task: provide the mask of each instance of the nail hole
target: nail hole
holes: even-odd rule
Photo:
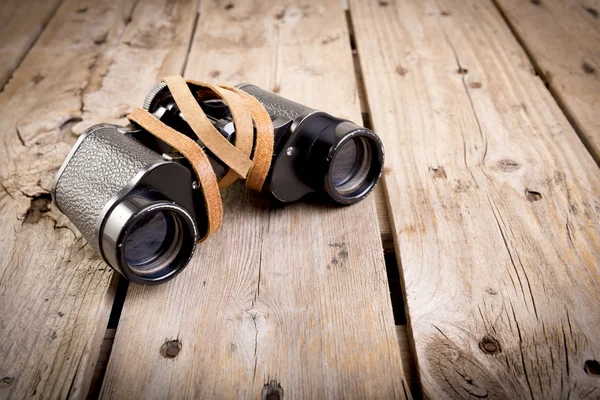
[[[479,344],[480,349],[485,353],[488,354],[493,354],[501,352],[501,347],[497,340],[491,336],[487,335],[485,335],[482,339]]]
[[[405,76],[408,71],[408,70],[404,68],[401,66],[397,66],[396,69],[396,73],[400,76]]]
[[[463,75],[468,73],[468,69],[460,67],[459,67],[457,71],[457,73]]]
[[[180,342],[177,338],[176,340],[168,341],[164,343],[161,347],[160,351],[161,355],[165,358],[172,359],[176,357],[179,353],[181,351],[182,345],[181,340]]]
[[[37,73],[32,79],[32,80],[36,85],[44,79],[44,76],[39,73]]]
[[[429,167],[429,171],[431,176],[434,178],[446,179],[447,177],[447,175],[443,166],[438,166],[440,167]]]
[[[483,85],[479,82],[473,82],[468,85],[472,88],[481,88],[482,86]]]
[[[595,68],[588,63],[587,62],[583,62],[581,66],[583,71],[587,74],[591,74],[595,73]]]
[[[598,11],[595,9],[590,7],[586,7],[588,8],[585,8],[587,12],[595,18],[599,17],[598,16]]]
[[[224,9],[226,10],[230,10],[234,8],[235,6],[233,4],[229,3],[225,5]]]
[[[600,375],[600,364],[598,361],[594,360],[586,360],[584,364],[584,370],[587,374],[592,376],[599,377]]]
[[[261,400],[279,400],[283,398],[283,390],[279,383],[275,379],[271,379],[269,382],[264,385],[261,396]]]
[[[538,192],[527,189],[526,188],[525,195],[528,201],[532,202],[539,201],[542,197],[542,195]]]

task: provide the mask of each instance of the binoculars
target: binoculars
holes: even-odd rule
[[[207,212],[202,190],[188,160],[172,147],[135,123],[126,126],[99,124],[88,128],[79,138],[57,173],[52,190],[53,201],[111,267],[133,282],[147,285],[161,283],[176,276],[190,261],[198,240],[208,229]],[[370,193],[380,179],[384,161],[384,150],[380,138],[369,129],[294,102],[250,84],[240,84],[237,88],[253,96],[268,113],[273,125],[274,137],[272,161],[262,190],[283,203],[296,201],[310,193],[317,193],[336,204],[347,205],[360,201]],[[163,123],[194,140],[205,152],[217,178],[224,176],[229,169],[196,137],[165,82],[151,90],[142,107]],[[230,108],[219,98],[206,99],[196,96],[196,101],[218,132],[231,143],[235,143],[236,129]]]

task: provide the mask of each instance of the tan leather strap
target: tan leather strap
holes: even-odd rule
[[[201,82],[192,80],[185,80],[198,88],[197,93],[198,98],[212,98],[216,97],[224,101],[228,106],[231,113],[235,128],[235,146],[243,152],[249,160],[252,151],[254,139],[254,131],[252,121],[252,117],[243,100],[240,96],[216,86]],[[230,170],[219,180],[219,188],[227,187],[237,180],[239,176],[234,171]]]
[[[226,174],[221,181],[220,187],[226,186],[234,181],[238,176],[245,179],[253,164],[249,157],[252,149],[253,135],[247,132],[253,132],[251,115],[244,105],[243,101],[237,95],[233,95],[229,92],[211,85],[193,81],[186,81],[180,76],[163,77],[175,101],[192,130],[209,150],[238,175],[233,177],[231,171]],[[188,86],[188,82],[202,89],[208,89],[218,94],[221,98],[230,108],[236,129],[236,146],[232,145],[229,141],[220,134],[207,118]]]
[[[208,228],[206,234],[199,241],[203,241],[216,232],[221,226],[223,213],[222,202],[216,177],[213,169],[208,158],[200,146],[187,136],[173,129],[159,120],[155,116],[140,108],[137,108],[126,117],[140,126],[162,141],[178,150],[191,164],[198,178],[198,182],[202,189],[207,212]]]
[[[251,114],[256,130],[256,134],[254,152],[252,159],[253,165],[248,174],[246,182],[247,187],[257,191],[261,191],[271,165],[274,143],[274,131],[272,122],[270,116],[262,104],[255,98],[244,91],[237,88],[224,85],[220,87],[236,93],[242,98]]]

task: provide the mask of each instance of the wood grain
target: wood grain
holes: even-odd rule
[[[263,196],[249,192],[239,182],[224,192],[224,223],[219,233],[200,245],[192,262],[177,279],[157,287],[130,286],[100,396],[106,398],[251,398],[284,393],[286,398],[343,398],[404,397],[406,388],[394,326],[381,243],[373,198],[351,207],[335,207],[301,202],[274,209]],[[204,2],[186,72],[186,77],[228,83],[251,82],[317,108],[361,121],[346,22],[338,1],[316,2],[271,1],[218,1]]]
[[[409,332],[415,347],[418,370],[425,398],[598,398],[600,391],[598,372],[600,313],[600,171],[539,77],[534,74],[530,62],[493,4],[487,1],[352,1],[350,7],[374,127],[383,137],[388,155],[384,188],[390,204],[393,232],[406,294]]]
[[[0,398],[45,397],[49,398],[84,397],[87,393],[103,338],[115,292],[112,271],[90,247],[67,219],[51,202],[49,193],[54,175],[76,139],[72,131],[78,120],[87,127],[94,121],[121,121],[121,115],[143,101],[144,95],[164,72],[179,73],[183,66],[194,21],[195,2],[148,2],[134,6],[134,2],[70,0],[63,4],[0,95],[1,128],[0,165],[0,227],[2,234],[0,244],[0,357]]]
[[[0,36],[2,40],[0,43],[0,61],[0,88],[2,88],[13,72],[31,47],[55,12],[63,0],[3,0],[0,10]]]
[[[558,100],[560,105],[577,128],[583,141],[595,159],[600,165],[600,25],[599,20],[600,0],[581,0],[571,1],[551,0],[523,2],[516,0],[495,0],[527,51],[533,58],[536,68]]]

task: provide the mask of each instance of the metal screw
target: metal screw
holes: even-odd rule
[[[293,155],[295,151],[294,147],[288,147],[286,150],[286,153],[288,156],[292,156]]]

